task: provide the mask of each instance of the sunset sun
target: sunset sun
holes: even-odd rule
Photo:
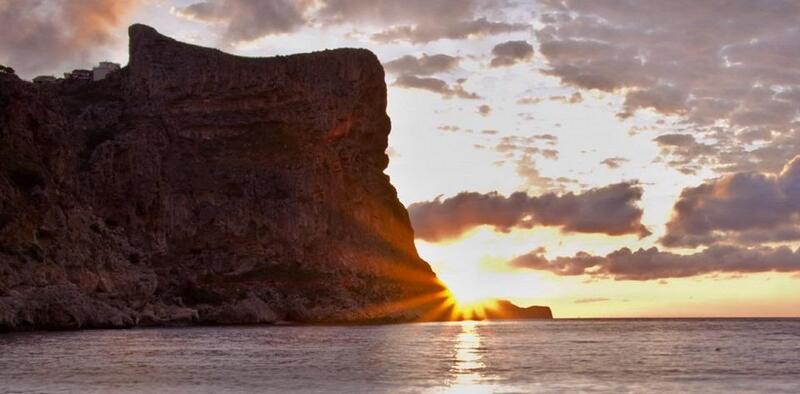
[[[496,305],[497,290],[491,283],[487,281],[487,277],[478,270],[465,270],[458,272],[448,272],[440,274],[440,278],[448,288],[448,295],[452,300],[455,311],[459,318],[481,320],[487,318],[487,310],[494,308]]]

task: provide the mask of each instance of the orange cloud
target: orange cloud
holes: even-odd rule
[[[40,0],[25,2],[24,6],[11,2],[0,2],[0,63],[12,65],[24,76],[31,76],[37,73],[64,69],[68,66],[89,66],[86,59],[91,58],[94,53],[117,41],[113,31],[126,22],[125,18],[145,0],[92,0],[70,1]]]

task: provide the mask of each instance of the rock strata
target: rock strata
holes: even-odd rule
[[[0,330],[97,328],[181,324],[240,324],[281,322],[336,323],[410,321],[423,317],[442,288],[429,266],[417,254],[408,217],[385,173],[387,138],[390,128],[383,70],[377,58],[367,50],[343,49],[273,58],[244,58],[171,40],[144,25],[130,27],[130,64],[100,81],[63,81],[38,85],[18,79],[13,73],[0,73]]]

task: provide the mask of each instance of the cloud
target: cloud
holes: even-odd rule
[[[698,186],[684,189],[673,208],[673,216],[667,224],[667,234],[660,240],[663,245],[671,247],[680,246],[695,247],[699,245],[710,245],[720,242],[728,242],[742,244],[755,244],[767,242],[780,242],[800,240],[800,155],[784,166],[783,170],[777,174],[747,172],[731,174]]]
[[[515,161],[515,169],[518,175],[523,179],[526,186],[541,192],[556,191],[565,191],[564,183],[569,183],[561,181],[568,179],[562,177],[555,179],[542,175],[538,168],[534,155],[542,153],[541,149],[533,147],[526,147],[521,155]]]
[[[587,275],[600,278],[611,277],[617,280],[632,280],[643,281],[670,278],[681,278],[714,273],[733,273],[738,274],[768,272],[800,272],[800,250],[793,250],[787,247],[770,248],[766,247],[749,248],[716,245],[694,254],[684,255],[660,251],[656,247],[634,251],[624,247],[605,256],[594,256],[582,251],[571,257],[559,257],[552,259],[547,259],[540,248],[511,260],[509,264],[512,267],[546,271],[565,276]]]
[[[142,1],[127,0],[95,0],[73,1],[33,0],[24,2],[0,1],[0,63],[12,66],[24,77],[32,77],[38,73],[64,71],[69,68],[82,67],[89,67],[88,59],[97,59],[110,46],[118,42],[114,33],[115,29],[125,22],[125,19]]]
[[[375,34],[371,37],[376,41],[381,42],[391,42],[406,41],[417,44],[421,43],[425,43],[442,39],[465,39],[527,30],[529,26],[525,24],[517,24],[511,23],[490,21],[485,18],[480,18],[472,20],[453,21],[448,24],[417,25],[415,26],[396,26]]]
[[[533,105],[538,104],[544,101],[545,99],[546,98],[536,97],[523,97],[517,100],[517,104],[526,105]]]
[[[559,152],[557,150],[551,149],[543,149],[539,152],[541,153],[543,157],[556,160],[559,156]]]
[[[420,76],[428,76],[443,72],[449,71],[459,66],[460,58],[450,56],[443,54],[430,55],[424,54],[420,57],[416,57],[409,55],[404,56],[384,64],[385,71],[396,74],[406,74]]]
[[[488,2],[473,0],[407,0],[403,1],[387,0],[326,0],[317,16],[323,24],[341,24],[345,23],[368,24],[382,28],[380,32],[373,34],[372,39],[379,42],[394,42],[401,41],[415,43],[424,43],[444,39],[462,39],[528,30],[530,25],[490,20],[485,16],[477,15],[499,11],[503,4],[499,2]]]
[[[579,92],[575,92],[568,97],[566,96],[553,96],[549,97],[549,100],[563,102],[561,103],[575,104],[583,102],[583,95]]]
[[[664,134],[654,139],[660,146],[669,147],[675,147],[682,148],[691,147],[697,144],[693,135],[687,134]]]
[[[415,43],[423,43],[447,38],[460,39],[527,30],[529,25],[490,20],[483,16],[479,17],[477,13],[497,13],[503,4],[473,0],[406,0],[402,2],[391,0],[206,0],[174,9],[175,15],[221,27],[225,44],[251,41],[271,35],[291,32],[305,25],[321,27],[347,25],[379,29],[372,36],[373,40],[380,42],[405,41]]]
[[[800,151],[800,124],[797,119],[800,109],[800,74],[800,57],[793,55],[800,52],[800,3],[786,0],[736,0],[667,2],[655,0],[629,2],[610,0],[546,0],[542,2],[541,27],[536,33],[540,52],[548,64],[544,72],[559,78],[565,84],[585,89],[594,89],[626,95],[618,116],[624,119],[643,109],[678,118],[699,141],[713,140],[717,149],[709,150],[690,160],[693,166],[710,167],[722,173],[749,170],[774,172]],[[669,163],[685,171],[691,171],[686,159]]]
[[[443,125],[436,128],[439,129],[439,130],[447,132],[455,132],[462,131],[462,128],[458,126],[454,125]]]
[[[174,10],[175,14],[186,19],[202,21],[222,26],[224,31],[223,40],[225,45],[233,45],[237,43],[251,41],[273,34],[289,33],[304,25],[306,20],[303,14],[312,1],[277,0],[265,1],[241,0],[207,0]]]
[[[541,191],[552,191],[565,190],[564,183],[572,183],[573,180],[561,177],[555,179],[544,176],[538,170],[534,156],[539,155],[547,159],[556,160],[559,156],[559,152],[555,149],[540,147],[539,144],[543,143],[549,146],[556,145],[558,140],[556,136],[549,134],[539,134],[531,136],[506,136],[502,137],[494,149],[509,158],[514,158],[517,173],[525,182],[529,186]]]
[[[486,194],[464,192],[450,198],[414,203],[408,209],[417,238],[432,242],[456,238],[472,228],[484,225],[493,226],[497,231],[508,232],[515,228],[531,228],[535,226],[559,227],[563,232],[596,233],[611,235],[637,234],[641,237],[651,234],[640,222],[643,211],[636,205],[642,195],[642,189],[632,183],[622,183],[599,188],[591,189],[579,194],[569,193],[559,195],[552,193],[533,197],[519,191],[506,197],[495,192]]]
[[[672,86],[658,85],[648,89],[636,90],[631,92],[626,95],[623,111],[617,115],[623,119],[631,116],[639,109],[645,109],[650,108],[663,114],[672,115],[677,115],[686,114],[688,110],[687,108],[688,92],[679,88]]]
[[[697,142],[694,136],[690,134],[669,133],[658,136],[653,140],[658,144],[661,149],[661,154],[669,158],[668,164],[674,167],[685,174],[693,174],[703,165],[709,164],[708,157],[716,153],[718,149],[714,145],[701,143]]]
[[[492,53],[493,57],[491,61],[491,67],[503,67],[512,65],[530,60],[534,54],[533,46],[526,41],[523,40],[519,41],[510,41],[498,44],[492,49]]]
[[[588,298],[578,299],[573,302],[576,304],[581,304],[592,303],[605,302],[610,301],[610,299],[597,297],[598,298]]]
[[[324,24],[331,25],[352,22],[377,24],[382,26],[391,25],[417,24],[428,25],[440,23],[447,24],[457,21],[471,18],[476,10],[476,2],[471,0],[440,0],[436,1],[420,0],[407,0],[402,2],[391,0],[324,0],[317,16]]]
[[[619,168],[622,164],[629,161],[628,159],[620,157],[610,157],[612,158],[607,158],[600,162],[604,165],[611,169],[615,169]]]
[[[546,98],[542,97],[524,97],[517,100],[517,103],[523,105],[533,105],[538,104],[546,100],[554,101],[563,103],[568,104],[575,104],[580,103],[584,100],[582,94],[579,92],[575,92],[569,96],[561,95],[555,96],[551,96]]]
[[[488,104],[484,104],[479,106],[477,111],[480,115],[485,117],[489,115],[490,114],[492,110],[491,106],[487,105]]]
[[[553,145],[557,143],[558,139],[558,137],[554,135],[550,134],[539,134],[529,137],[534,140],[539,140],[546,141],[549,145]]]
[[[405,74],[399,76],[392,85],[398,87],[425,90],[439,94],[445,98],[450,98],[455,97],[465,99],[479,99],[482,98],[475,93],[466,91],[460,82],[450,85],[446,82],[437,78],[430,78],[420,77],[413,75]]]
[[[548,145],[554,145],[557,141],[557,137],[547,134],[524,137],[522,136],[503,136],[495,147],[495,150],[500,153],[509,154],[519,153],[526,154],[543,154],[544,151],[555,151],[553,150],[540,148],[536,146],[540,141],[544,141]]]
[[[466,91],[463,87],[464,79],[458,79],[452,86],[442,79],[430,77],[431,75],[452,70],[458,66],[461,58],[440,54],[430,55],[424,54],[419,57],[407,55],[383,64],[387,72],[400,74],[393,85],[398,87],[427,90],[441,95],[445,98],[477,99],[481,98],[478,94]]]

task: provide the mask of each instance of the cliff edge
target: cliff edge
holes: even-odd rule
[[[69,81],[34,85],[3,72],[0,76],[0,330],[92,328],[174,324],[238,324],[289,321],[320,323],[385,322],[431,319],[431,307],[443,290],[428,264],[416,252],[408,216],[384,172],[389,129],[383,68],[371,52],[353,48],[270,58],[244,58],[175,41],[144,25],[130,27],[130,64],[100,81]]]

